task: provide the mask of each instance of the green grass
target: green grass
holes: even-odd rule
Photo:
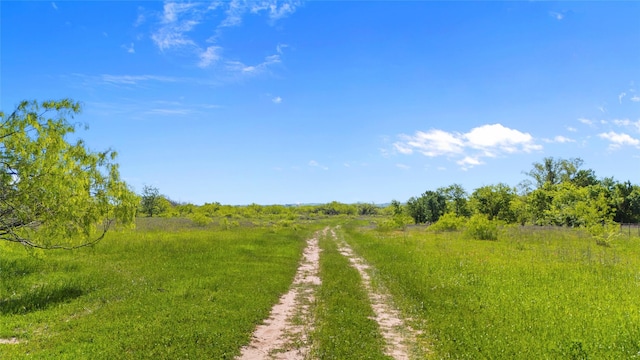
[[[317,295],[316,319],[317,323],[316,328],[312,335],[314,347],[311,357],[321,359],[391,359],[384,355],[384,340],[380,334],[377,323],[372,319],[375,315],[371,307],[368,296],[363,288],[358,271],[350,266],[348,259],[339,253],[335,240],[323,236],[320,240],[321,251],[320,268],[322,283]]]
[[[0,358],[120,359],[233,358],[248,341],[255,327],[267,317],[272,306],[291,285],[306,239],[323,224],[257,224],[252,222],[233,224],[223,231],[217,222],[200,227],[181,219],[143,219],[137,230],[110,233],[98,246],[70,251],[27,252],[12,244],[0,242],[0,338],[19,338],[20,344],[0,345]],[[352,226],[344,228],[344,238],[372,267],[372,281],[387,288],[411,326],[423,332],[418,341],[431,344],[430,358],[478,359],[482,358],[535,359],[630,359],[640,357],[640,236],[616,238],[610,247],[598,246],[592,238],[572,230],[509,227],[500,231],[497,241],[469,240],[460,232],[434,232],[422,227],[388,233]],[[384,359],[384,344],[358,273],[338,251],[334,240],[321,238],[321,284],[316,295],[312,357],[322,359]]]
[[[144,230],[111,233],[96,248],[30,254],[11,244],[0,244],[0,338],[18,337],[20,344],[0,346],[0,358],[83,358],[102,359],[125,358],[194,358],[227,359],[239,354],[240,347],[249,342],[254,327],[267,317],[272,306],[290,286],[310,228],[294,229],[266,227],[236,228],[227,232],[210,228],[202,230],[185,227],[159,219],[153,227],[147,222]]]
[[[493,358],[526,359],[559,358],[627,359],[640,357],[640,238],[618,240],[609,248],[596,245],[594,240],[577,231],[565,230],[542,230],[511,228],[501,233],[498,241],[464,240],[460,233],[436,233],[418,229],[404,233],[381,233],[370,230],[349,228],[346,240],[377,269],[376,276],[392,293],[405,315],[413,319],[413,326],[425,331],[433,348],[432,357],[464,359]]]

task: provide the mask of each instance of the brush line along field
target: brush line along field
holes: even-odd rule
[[[0,244],[0,358],[134,359],[147,358],[161,359],[190,358],[234,359],[249,347],[261,346],[256,330],[281,314],[287,327],[277,330],[285,341],[258,356],[262,358],[338,359],[368,359],[589,358],[618,359],[640,357],[640,237],[619,238],[607,246],[598,246],[592,237],[576,230],[527,227],[502,227],[497,241],[471,240],[459,232],[435,232],[426,227],[411,227],[404,230],[381,231],[356,220],[343,219],[300,222],[294,227],[243,224],[226,230],[216,226],[195,227],[186,222],[158,219],[156,225],[109,234],[98,246],[71,251],[29,252],[10,244]],[[274,311],[293,288],[296,308]],[[310,239],[315,239],[316,252],[310,253]]]

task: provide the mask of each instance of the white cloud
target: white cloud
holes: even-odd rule
[[[53,9],[58,10],[58,7],[55,2],[51,2],[51,5]]]
[[[405,141],[395,143],[394,146],[400,153],[406,154],[410,154],[415,150],[426,156],[431,157],[452,154],[460,154],[463,150],[463,141],[458,134],[445,132],[445,131],[435,129],[428,132],[417,131],[414,136],[404,135],[400,135],[400,138]]]
[[[566,143],[575,142],[575,140],[559,135],[555,137],[554,136],[554,141],[558,143]]]
[[[277,2],[273,1],[269,8],[269,16],[271,20],[275,21],[283,18],[293,13],[300,4],[300,1],[293,1],[285,2],[278,6]]]
[[[574,139],[568,138],[564,136],[558,135],[551,139],[543,139],[544,142],[549,143],[571,143],[576,142]]]
[[[282,98],[278,96],[277,96],[272,99],[272,101],[273,103],[278,104],[282,103]]]
[[[163,17],[162,21],[165,23],[173,23],[177,21],[178,17],[192,9],[197,4],[182,2],[165,2],[163,9]]]
[[[557,20],[563,20],[564,18],[564,14],[556,12],[550,11],[549,14],[551,16]]]
[[[242,22],[242,17],[247,10],[246,3],[240,0],[233,0],[228,3],[228,7],[225,12],[226,18],[220,23],[219,27],[231,27],[240,25]]]
[[[176,116],[187,115],[193,112],[191,111],[193,110],[185,109],[174,109],[160,108],[157,108],[146,111],[145,114],[150,115],[171,116]]]
[[[592,126],[594,123],[595,122],[589,119],[583,118],[579,118],[578,121],[586,125]]]
[[[616,149],[621,147],[625,145],[637,147],[640,147],[640,140],[634,138],[627,134],[623,133],[618,133],[611,131],[607,133],[602,133],[597,136],[611,142],[610,149]]]
[[[165,2],[163,9],[163,13],[161,21],[161,25],[159,29],[151,35],[152,40],[161,51],[188,46],[191,47],[197,47],[196,43],[186,35],[198,25],[203,14],[197,3],[173,2]]]
[[[401,153],[402,154],[408,155],[413,153],[413,149],[408,145],[404,143],[400,142],[398,142],[393,144],[393,146],[397,152]],[[389,153],[386,149],[381,149],[381,151],[384,157],[388,157]],[[404,135],[400,136],[403,137]]]
[[[106,83],[114,84],[131,85],[135,85],[141,82],[149,81],[166,82],[175,82],[179,81],[179,79],[171,77],[151,75],[113,75],[103,74],[101,76],[101,80]]]
[[[281,62],[280,56],[288,45],[276,43],[276,53],[265,58],[264,62],[256,65],[246,65],[242,59],[233,58],[233,54],[222,56],[224,45],[220,43],[221,35],[224,29],[242,25],[243,18],[251,14],[267,16],[270,24],[293,13],[302,3],[297,0],[216,0],[210,3],[193,2],[165,1],[161,14],[156,14],[156,21],[155,28],[150,35],[151,41],[163,52],[171,51],[178,52],[186,58],[193,58],[196,65],[202,68],[207,68],[217,63],[225,64],[215,69],[222,71],[222,79],[227,75],[231,75],[231,79],[240,75],[253,75],[263,73],[271,65]],[[151,17],[148,13],[145,18],[144,9],[138,7],[138,18],[133,26],[138,26]],[[195,34],[196,29],[210,29],[211,33],[207,36],[202,37],[200,33]]]
[[[400,163],[399,163],[395,165],[397,166],[396,167],[401,169],[404,170],[409,170],[410,168],[410,166]]]
[[[628,119],[614,119],[613,122],[616,125],[620,127],[630,127],[635,129],[635,130],[640,132],[640,120],[636,121],[635,122]]]
[[[163,27],[151,36],[152,39],[158,48],[163,51],[173,48],[188,46],[196,46],[194,41],[184,35],[184,33],[190,30],[197,23],[193,22],[189,22],[178,26]]]
[[[136,52],[135,51],[134,43],[130,43],[130,45],[122,45],[122,48],[126,50],[127,52],[132,54]]]
[[[208,67],[219,60],[221,56],[220,55],[221,47],[217,46],[208,46],[207,49],[200,53],[200,61],[198,64],[199,67],[204,68]]]
[[[603,106],[598,106],[598,111],[599,109],[602,113],[606,113],[606,108]]]
[[[138,7],[138,15],[133,25],[134,27],[138,27],[146,22],[146,17],[144,13],[143,14],[144,8],[140,7]]]
[[[271,55],[266,57],[262,63],[255,65],[246,65],[239,61],[226,61],[226,68],[229,72],[237,74],[249,76],[253,75],[257,75],[262,73],[266,71],[271,65],[277,64],[281,62],[279,55]]]
[[[529,152],[542,149],[540,145],[536,145],[533,141],[533,137],[527,133],[523,133],[514,129],[507,128],[500,124],[493,124],[491,125],[484,125],[473,129],[468,133],[464,135],[467,140],[470,147],[484,151],[487,156],[494,156],[494,151],[510,153],[521,152]]]
[[[220,41],[222,29],[240,26],[244,17],[249,14],[264,15],[268,16],[270,24],[293,13],[301,3],[296,0],[260,0],[256,1],[236,0],[228,1],[215,1],[210,3],[198,2],[185,2],[169,1],[165,2],[154,31],[149,35],[153,42],[161,51],[181,51],[185,56],[197,58],[195,62],[200,68],[206,68],[216,63],[224,62],[225,66],[218,69],[238,74],[255,74],[263,72],[268,65],[281,62],[280,57],[287,44],[277,44],[275,55],[268,56],[263,63],[256,65],[247,65],[240,59],[234,59],[226,55],[223,59],[221,54],[224,46]],[[212,33],[206,40],[200,40],[200,33],[197,38],[193,33],[196,28],[209,28]],[[146,20],[139,7],[140,15],[133,26],[137,26]]]
[[[283,49],[289,47],[289,45],[285,44],[278,44],[276,48],[277,53],[279,54],[283,54]]]
[[[319,168],[323,170],[328,170],[329,168],[325,166],[320,164],[316,161],[315,160],[311,160],[310,162],[309,160],[308,166],[316,168]]]
[[[399,134],[400,141],[392,144],[397,153],[408,155],[415,151],[429,157],[445,156],[449,158],[462,158],[456,162],[464,168],[482,164],[481,157],[495,157],[500,155],[541,150],[542,146],[535,143],[533,137],[529,134],[505,127],[500,124],[488,124],[471,129],[468,133],[447,132],[442,130],[434,129],[427,132],[418,131],[413,135]]]
[[[628,119],[614,119],[613,122],[615,125],[622,126],[629,126],[631,123],[632,122]]]
[[[220,23],[219,27],[232,27],[241,25],[244,15],[249,12],[255,14],[266,12],[270,20],[274,22],[283,18],[295,12],[296,8],[300,6],[301,2],[296,0],[283,1],[273,0],[249,1],[235,0],[226,3],[227,7],[225,14],[225,19]]]
[[[634,102],[640,102],[640,96],[636,95],[634,95],[630,100]]]
[[[578,130],[576,128],[572,127],[567,127],[566,129],[571,132],[577,132]]]
[[[455,162],[459,165],[460,165],[463,170],[467,170],[475,166],[485,164],[476,157],[467,156],[462,159]]]
[[[622,99],[627,95],[625,92],[623,92],[618,95],[619,101],[619,103],[622,103]]]
[[[289,15],[292,14],[301,3],[300,1],[289,1],[267,0],[261,0],[263,1],[252,2],[250,10],[253,13],[258,13],[264,11],[268,12],[269,17],[272,21],[276,21]]]

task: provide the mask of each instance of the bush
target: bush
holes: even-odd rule
[[[459,230],[463,228],[466,222],[466,217],[458,216],[453,213],[447,213],[439,218],[440,219],[428,228],[435,231],[454,231]]]
[[[498,240],[498,222],[489,220],[485,216],[478,214],[476,214],[470,218],[466,225],[465,236],[473,239],[482,240]]]
[[[212,219],[201,213],[194,213],[189,215],[189,217],[195,225],[204,227],[205,226],[212,222]]]
[[[595,238],[597,246],[598,245],[607,247],[611,246],[611,242],[623,234],[620,231],[620,225],[614,222],[610,221],[611,222],[605,222],[592,224],[589,226],[587,226],[587,231]]]

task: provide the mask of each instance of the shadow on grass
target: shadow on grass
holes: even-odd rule
[[[77,298],[85,294],[85,290],[76,285],[60,285],[56,286],[44,286],[31,289],[28,293],[7,299],[0,299],[0,315],[21,314],[25,314],[31,312],[45,309],[53,305]]]
[[[0,261],[0,278],[3,281],[8,281],[14,279],[18,279],[27,276],[39,270],[39,264],[33,259],[6,259],[2,258]]]

